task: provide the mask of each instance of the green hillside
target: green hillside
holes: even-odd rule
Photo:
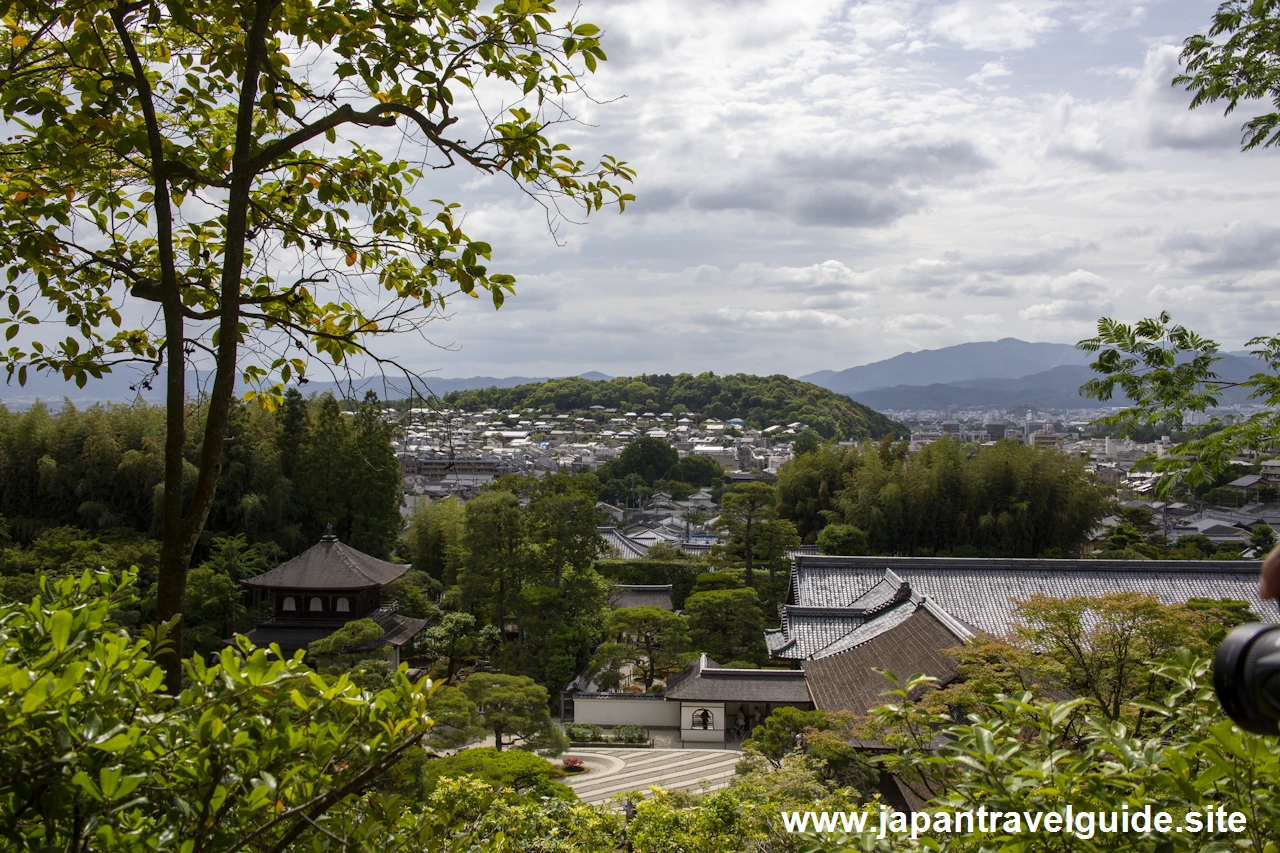
[[[737,374],[722,376],[705,373],[697,375],[645,375],[601,381],[573,377],[511,387],[461,391],[447,394],[442,401],[447,405],[470,410],[488,408],[510,409],[525,408],[563,412],[581,411],[597,405],[622,411],[691,413],[723,420],[742,418],[754,429],[800,421],[811,426],[826,438],[878,438],[888,433],[905,435],[905,427],[841,394],[782,375],[764,376]]]

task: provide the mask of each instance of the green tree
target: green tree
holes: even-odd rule
[[[731,551],[740,547],[745,571],[745,581],[748,587],[754,587],[753,565],[758,524],[776,518],[777,495],[775,488],[768,483],[753,481],[738,486],[724,494],[717,528],[727,537],[726,549]]]
[[[426,166],[462,165],[487,174],[504,173],[548,204],[571,198],[590,210],[631,199],[616,183],[632,177],[626,166],[606,156],[598,165],[575,160],[543,132],[563,94],[581,88],[580,61],[591,72],[604,57],[594,26],[570,20],[552,24],[553,10],[542,2],[480,11],[474,1],[446,7],[413,1],[394,7],[345,0],[319,9],[309,2],[113,5],[85,1],[35,0],[12,15],[0,114],[16,129],[6,144],[0,215],[6,235],[0,262],[8,271],[8,323],[24,325],[53,313],[71,336],[48,337],[37,323],[2,356],[9,371],[22,384],[31,369],[57,372],[82,384],[124,362],[139,362],[164,375],[166,406],[162,565],[156,606],[163,622],[182,614],[188,566],[213,502],[236,380],[248,381],[271,407],[279,402],[283,384],[302,377],[317,355],[341,366],[355,359],[394,363],[371,350],[379,335],[420,332],[443,311],[446,291],[488,292],[498,307],[514,279],[487,269],[490,247],[463,234],[457,204],[441,203],[424,212],[407,199]],[[187,369],[195,362],[213,369],[192,490],[183,494]],[[504,90],[529,97],[469,134],[454,105],[455,94],[470,93],[482,77],[480,108]],[[414,153],[405,160],[384,157],[361,142],[335,145],[341,137],[404,138],[406,124]],[[313,49],[332,51],[332,73],[318,79],[290,63]],[[182,203],[196,197],[216,199],[209,214],[191,214]],[[179,692],[177,652],[164,659],[171,692]]]
[[[821,436],[811,428],[806,427],[796,438],[793,443],[793,451],[796,456],[801,456],[813,453],[817,451],[821,445]]]
[[[1275,547],[1277,540],[1274,528],[1269,525],[1264,523],[1257,526],[1251,531],[1250,540],[1251,546],[1260,554],[1265,554]]]
[[[352,419],[349,471],[353,474],[348,481],[350,490],[344,497],[349,508],[350,526],[348,542],[356,549],[380,558],[388,558],[403,526],[403,519],[400,513],[402,477],[392,444],[397,429],[382,420],[377,394],[369,391]]]
[[[313,655],[341,657],[350,655],[357,651],[375,646],[384,636],[384,629],[370,618],[349,621],[329,635],[308,644],[308,653]]]
[[[723,467],[715,460],[705,456],[690,455],[681,458],[665,473],[668,479],[687,483],[699,487],[708,487],[723,482],[724,474]]]
[[[492,490],[483,493],[466,503],[463,543],[467,550],[464,565],[459,579],[465,605],[469,608],[490,605],[490,622],[501,630],[507,617],[513,613],[512,606],[522,580],[520,550],[523,528],[518,496],[506,491]]]
[[[465,511],[462,503],[451,496],[441,500],[419,503],[409,520],[407,534],[411,564],[418,570],[424,571],[441,582],[447,587],[456,583],[457,563],[464,527]]]
[[[476,706],[483,724],[494,736],[496,749],[501,752],[505,745],[556,756],[567,748],[567,739],[550,720],[548,691],[528,677],[502,674],[474,673],[463,684],[461,690]]]
[[[1110,400],[1118,390],[1132,403],[1120,412],[1099,418],[1097,422],[1117,429],[1119,435],[1127,436],[1144,426],[1161,421],[1183,430],[1187,413],[1211,411],[1217,407],[1225,391],[1234,388],[1247,389],[1249,399],[1258,401],[1264,408],[1248,417],[1217,414],[1159,459],[1153,460],[1153,469],[1161,476],[1159,488],[1162,495],[1183,482],[1192,489],[1214,484],[1231,471],[1231,460],[1246,450],[1268,449],[1280,442],[1280,336],[1252,338],[1246,345],[1265,367],[1248,379],[1229,381],[1220,378],[1213,367],[1220,359],[1218,343],[1175,323],[1166,311],[1156,317],[1144,319],[1132,326],[1104,317],[1097,322],[1097,336],[1078,342],[1079,349],[1097,354],[1090,366],[1099,376],[1087,381],[1080,391],[1095,399]]]
[[[756,753],[765,757],[776,767],[780,767],[785,756],[794,752],[802,752],[804,746],[802,736],[808,730],[828,729],[838,727],[838,723],[828,717],[827,713],[821,710],[804,710],[787,705],[773,710],[765,720],[752,731],[751,736],[742,743],[743,751]]]
[[[590,671],[596,675],[607,672],[617,676],[624,667],[630,667],[634,677],[642,682],[647,692],[656,679],[683,666],[689,646],[688,626],[685,620],[672,612],[656,607],[635,607],[615,610],[605,622],[605,634],[612,638],[603,644],[597,652]]]
[[[1049,665],[1044,671],[1079,696],[1088,697],[1108,719],[1117,720],[1132,708],[1130,703],[1137,699],[1151,700],[1157,698],[1153,692],[1165,684],[1155,676],[1150,663],[1169,663],[1179,647],[1207,653],[1205,621],[1201,614],[1187,607],[1162,605],[1155,597],[1132,593],[1117,593],[1103,596],[1056,599],[1037,595],[1017,604],[1016,612],[1024,623],[1016,630],[1031,650],[1044,656]],[[1130,729],[1138,734],[1146,717],[1140,713]]]
[[[577,800],[576,796],[570,788],[552,780],[552,764],[545,759],[522,751],[508,752],[482,746],[428,762],[424,769],[423,793],[428,796],[438,788],[441,779],[469,776],[495,788],[510,788],[516,795],[538,799],[546,797],[564,800]]]
[[[814,452],[802,455],[783,465],[779,471],[777,484],[779,512],[782,517],[791,519],[806,542],[814,542],[817,534],[829,521],[828,515],[834,509],[836,496],[844,487],[844,476],[847,471],[844,449],[834,446],[821,446]]]
[[[446,683],[451,681],[458,668],[487,654],[497,647],[502,639],[498,630],[494,625],[478,625],[475,616],[469,613],[451,612],[443,615],[438,624],[429,627],[424,634],[425,652],[431,656],[447,659],[445,679]]]
[[[243,589],[234,578],[211,567],[207,563],[192,570],[189,576],[188,603],[187,617],[189,630],[184,632],[185,654],[207,655],[223,647],[223,641],[232,637],[238,626],[239,617],[244,616]]]
[[[279,453],[281,472],[283,476],[292,479],[297,476],[302,456],[302,451],[310,431],[308,406],[300,391],[296,388],[289,387],[283,397],[276,426],[275,441]]]
[[[1207,34],[1197,34],[1185,39],[1181,60],[1186,73],[1178,75],[1173,82],[1193,93],[1191,108],[1226,101],[1224,114],[1229,115],[1244,101],[1270,101],[1277,111],[1260,113],[1243,124],[1242,150],[1280,145],[1280,7],[1269,0],[1258,2],[1228,0],[1218,7]]]
[[[427,711],[432,720],[431,730],[422,742],[431,749],[446,750],[457,749],[481,739],[486,732],[475,703],[459,689],[446,684],[433,691],[427,703]]]
[[[690,640],[694,650],[704,652],[722,662],[738,660],[761,661],[765,656],[763,637],[763,618],[756,589],[740,588],[703,592],[692,595],[686,600],[683,612],[689,623]]]
[[[565,568],[588,569],[604,549],[604,541],[598,533],[595,508],[596,498],[594,492],[578,491],[545,493],[535,496],[524,513],[524,533],[526,544],[532,547],[531,568],[535,577],[550,581],[552,586],[560,589]]]
[[[822,554],[842,556],[859,556],[868,553],[868,540],[866,534],[861,530],[853,525],[841,524],[832,524],[823,528],[817,538],[818,551]]]
[[[660,439],[641,437],[630,443],[622,450],[617,459],[605,464],[602,475],[614,479],[621,479],[631,474],[641,475],[646,486],[652,487],[657,479],[667,477],[667,473],[680,459],[674,447]]]

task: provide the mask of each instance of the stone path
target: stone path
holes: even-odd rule
[[[743,755],[739,750],[719,749],[599,749],[566,752],[565,757],[573,756],[582,759],[589,772],[559,780],[574,789],[582,801],[591,804],[600,803],[617,792],[638,791],[648,797],[648,786],[655,785],[671,790],[711,790],[727,786],[735,774],[735,767]]]

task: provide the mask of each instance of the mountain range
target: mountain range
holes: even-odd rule
[[[961,407],[1068,409],[1098,408],[1127,404],[1123,396],[1104,402],[1080,396],[1079,387],[1096,375],[1088,366],[1094,356],[1067,344],[1022,341],[1013,337],[996,341],[968,343],[938,349],[906,353],[884,360],[839,371],[823,370],[800,378],[847,395],[875,410],[942,410]],[[1260,363],[1248,352],[1224,353],[1214,369],[1226,381],[1241,381],[1261,369]],[[1232,388],[1221,396],[1225,404],[1246,402],[1247,392]]]
[[[132,402],[140,396],[146,403],[163,403],[163,379],[151,379],[151,388],[141,387],[142,373],[123,370],[105,375],[100,379],[90,379],[83,389],[57,375],[31,374],[25,386],[0,384],[0,402],[12,409],[23,409],[40,399],[54,408],[66,398],[79,407],[97,402]],[[360,398],[369,390],[375,391],[383,399],[403,398],[409,395],[409,385],[403,378],[387,377],[374,377],[339,383],[331,381],[312,381],[302,388],[304,395],[322,394],[328,391],[338,396]],[[432,393],[442,397],[451,392],[495,387],[502,388],[545,381],[552,377],[488,377],[445,378],[428,376],[424,382]],[[210,377],[207,372],[189,371],[186,378],[188,395],[207,387]],[[595,371],[580,374],[582,378],[592,380],[607,380],[613,377]],[[237,383],[238,392],[245,390]]]
[[[1079,396],[1078,388],[1095,375],[1088,366],[1093,356],[1068,344],[1002,339],[994,341],[971,342],[943,348],[903,353],[887,359],[842,370],[821,370],[798,378],[849,397],[875,410],[941,410],[966,407],[1009,409],[1023,406],[1043,409],[1096,408],[1127,403],[1122,398],[1104,403]],[[130,402],[140,394],[146,402],[162,402],[162,383],[153,380],[152,388],[136,390],[140,373],[118,372],[89,382],[83,390],[57,376],[33,375],[26,386],[0,386],[0,401],[10,408],[22,409],[39,399],[56,406],[64,397],[81,406],[100,401]],[[401,379],[375,377],[346,383],[312,381],[303,389],[306,394],[330,392],[347,397],[360,397],[371,389],[384,399],[408,396],[408,385]],[[490,388],[508,388],[547,381],[548,377],[507,377],[479,376],[460,378],[426,377],[427,386],[439,397],[454,392]],[[1260,363],[1247,351],[1225,352],[1215,368],[1223,379],[1239,382],[1261,369]],[[207,384],[208,373],[189,372],[188,387],[192,392]],[[1246,392],[1231,390],[1222,395],[1225,403],[1245,403]],[[585,380],[609,380],[608,375],[595,371],[578,374]]]
[[[870,390],[898,386],[927,386],[983,379],[1016,379],[1067,365],[1086,366],[1091,357],[1069,344],[1026,342],[1011,337],[994,341],[972,342],[939,349],[904,353],[884,360],[839,371],[823,370],[799,378],[844,394],[854,394]]]

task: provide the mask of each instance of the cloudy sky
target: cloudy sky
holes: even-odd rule
[[[1075,342],[1104,314],[1133,320],[1162,308],[1234,348],[1251,335],[1278,331],[1280,228],[1275,202],[1280,153],[1238,151],[1240,121],[1208,108],[1189,113],[1187,93],[1170,87],[1183,37],[1206,28],[1216,3],[1197,0],[1001,0],[830,2],[826,0],[583,0],[578,18],[599,24],[610,60],[589,84],[600,104],[577,104],[584,126],[559,131],[585,159],[610,152],[637,168],[636,201],[622,216],[606,211],[551,238],[542,213],[500,179],[437,179],[467,210],[467,233],[495,245],[494,268],[518,276],[518,295],[498,312],[465,299],[450,322],[432,327],[433,340],[452,351],[415,347],[404,354],[420,369],[446,376],[703,371],[801,374],[853,366],[907,351],[996,338]]]

